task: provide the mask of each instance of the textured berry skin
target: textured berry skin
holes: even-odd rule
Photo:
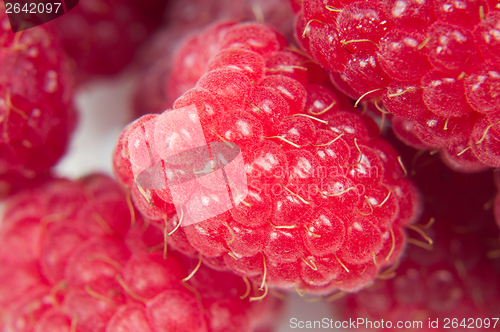
[[[238,298],[246,293],[247,287],[243,279],[230,273],[217,272],[202,266],[189,281],[181,282],[196,267],[196,261],[170,253],[164,258],[162,229],[144,223],[127,199],[115,181],[103,175],[95,174],[77,181],[55,180],[37,189],[20,193],[8,201],[0,230],[2,245],[0,249],[0,328],[4,331],[22,332],[35,331],[65,331],[94,332],[127,331],[149,332],[164,331],[255,331],[260,328],[271,328],[274,324],[270,319],[278,314],[281,301],[271,296],[261,301],[251,302],[247,299],[259,293],[251,289],[244,300]]]
[[[216,50],[220,33],[227,27],[239,21],[260,20],[262,15],[265,22],[272,25],[287,36],[288,40],[293,40],[293,17],[288,0],[242,0],[238,1],[226,0],[170,0],[166,13],[168,25],[153,36],[153,40],[145,45],[141,51],[140,58],[146,67],[140,77],[141,81],[135,94],[134,109],[137,116],[152,113],[160,113],[171,107],[174,101],[189,89],[193,87],[204,72],[208,60]],[[192,33],[205,28],[203,33]],[[184,38],[189,38],[189,42],[185,42]]]
[[[467,327],[472,320],[481,319],[482,324],[474,328],[486,331],[493,329],[493,318],[497,316],[500,309],[500,267],[498,259],[492,257],[499,249],[498,239],[499,231],[494,222],[491,207],[486,209],[484,204],[490,200],[495,191],[492,181],[492,172],[485,172],[477,174],[461,174],[450,170],[437,159],[428,158],[418,161],[415,180],[427,202],[423,216],[418,224],[426,225],[431,217],[435,218],[435,222],[431,228],[424,228],[425,233],[433,240],[432,255],[425,249],[415,246],[409,246],[399,266],[391,274],[387,273],[388,280],[377,280],[374,285],[356,294],[350,294],[334,305],[336,310],[340,311],[344,319],[348,317],[355,319],[360,317],[374,321],[392,321],[393,329],[398,321],[419,321],[423,323],[418,331],[446,331],[444,319],[458,320],[456,327],[463,328],[463,319]],[[428,319],[432,321],[439,319],[439,328],[429,328]],[[390,330],[388,329],[366,328],[367,331]],[[491,326],[485,326],[488,318]]]
[[[73,92],[72,83],[67,68],[67,63],[60,46],[57,42],[52,31],[44,26],[30,29],[17,34],[11,32],[9,22],[2,3],[0,10],[0,60],[2,64],[0,71],[0,197],[28,184],[29,181],[47,175],[49,168],[55,164],[65,151],[70,134],[75,124],[75,114],[72,103]]]
[[[179,227],[169,238],[170,246],[192,257],[199,253],[207,266],[224,271],[231,270],[260,284],[287,290],[306,291],[315,294],[327,294],[339,289],[355,292],[372,281],[382,266],[391,265],[403,249],[405,242],[404,226],[414,221],[421,205],[417,191],[405,177],[395,151],[388,143],[378,138],[378,128],[369,117],[362,117],[351,107],[340,104],[340,99],[324,85],[325,77],[317,74],[314,64],[300,54],[284,50],[283,38],[267,26],[255,23],[235,24],[220,36],[219,49],[208,62],[207,70],[193,88],[176,100],[174,109],[195,105],[207,142],[217,141],[234,142],[240,145],[249,192],[244,201],[223,214],[186,227]],[[147,115],[130,124],[121,135],[114,156],[115,173],[131,195],[141,213],[162,227],[167,220],[167,231],[172,232],[183,219],[175,213],[169,189],[138,188],[132,173],[132,164],[139,165],[137,157],[149,153],[153,156],[162,155],[160,133],[167,111],[161,115]],[[156,137],[155,142],[137,138],[137,132],[143,132],[143,137]],[[145,143],[153,148],[146,152]]]
[[[295,35],[302,49],[332,73],[331,80],[334,85],[352,98],[357,99],[363,96],[363,102],[375,102],[379,110],[382,105],[396,123],[393,127],[398,137],[407,144],[417,148],[440,150],[444,162],[453,169],[464,172],[475,172],[490,167],[500,167],[500,155],[495,148],[498,140],[500,113],[499,95],[500,89],[500,64],[497,51],[499,44],[500,9],[496,1],[452,1],[446,0],[416,1],[410,0],[381,2],[372,0],[348,1],[334,1],[304,0],[296,16]]]

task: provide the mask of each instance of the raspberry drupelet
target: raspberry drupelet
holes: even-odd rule
[[[171,0],[167,8],[167,19],[169,23],[155,34],[152,39],[141,49],[139,57],[146,67],[139,78],[141,82],[136,89],[134,100],[134,110],[137,117],[151,113],[160,113],[171,106],[176,99],[196,84],[197,80],[204,72],[204,66],[207,60],[217,48],[218,40],[221,31],[234,23],[247,20],[260,20],[272,25],[287,36],[289,40],[293,40],[293,15],[287,0],[241,0],[237,1],[227,0]],[[207,27],[213,24],[213,30]],[[205,29],[202,33],[198,33],[201,29]],[[183,40],[190,37],[189,42]]]
[[[81,332],[129,331],[140,332],[186,331],[207,332],[238,331],[244,332],[271,329],[276,321],[282,301],[272,295],[262,301],[248,301],[259,295],[257,289],[251,289],[249,283],[239,276],[202,267],[195,276],[188,276],[197,262],[172,252],[164,256],[162,230],[144,222],[139,214],[132,206],[116,182],[107,176],[95,174],[74,182],[58,179],[32,190],[19,193],[6,203],[6,208],[0,228],[0,238],[2,242],[0,249],[0,327],[1,331],[24,332],[74,331]]]
[[[49,168],[53,166],[64,153],[76,119],[72,103],[73,91],[72,82],[62,50],[51,30],[43,26],[33,28],[14,34],[11,30],[3,2],[0,6],[0,84],[0,197],[28,184],[34,179],[47,175]]]
[[[253,281],[266,294],[268,287],[324,295],[339,290],[356,291],[373,281],[382,267],[393,264],[405,246],[404,226],[414,222],[420,210],[419,194],[405,175],[405,170],[391,145],[378,137],[378,128],[369,117],[361,115],[330,90],[323,73],[314,62],[298,53],[288,50],[284,38],[266,25],[255,23],[241,23],[227,28],[220,38],[216,52],[207,61],[204,73],[193,87],[175,101],[174,110],[196,109],[207,143],[223,142],[230,146],[237,144],[241,150],[249,193],[242,199],[235,198],[229,210],[210,219],[180,228],[187,215],[202,214],[217,197],[204,193],[204,186],[215,185],[209,181],[189,194],[192,199],[182,214],[176,214],[170,189],[151,189],[137,184],[133,171],[150,156],[158,163],[164,153],[163,146],[183,145],[182,141],[164,141],[170,110],[158,115],[146,115],[130,124],[121,134],[114,155],[115,175],[130,193],[135,205],[144,216],[160,227],[165,227],[169,246],[192,257],[197,257],[206,265],[220,271],[232,271]],[[185,126],[186,132],[192,133],[191,126]],[[161,174],[167,170],[163,163]]]
[[[491,205],[495,189],[492,183],[492,171],[475,174],[462,174],[452,171],[434,157],[419,160],[415,181],[421,190],[426,202],[426,207],[420,222],[415,225],[428,237],[432,240],[432,251],[427,243],[420,242],[419,246],[410,246],[402,257],[401,262],[368,288],[356,294],[348,294],[333,306],[346,318],[362,318],[372,322],[367,325],[363,324],[363,330],[368,331],[394,330],[398,321],[413,322],[411,328],[420,331],[445,331],[450,328],[467,329],[473,327],[485,331],[498,329],[497,317],[500,310],[500,262],[498,258],[500,251],[499,230],[494,221]],[[382,319],[385,323],[383,329],[379,323]],[[438,320],[439,324],[428,325]],[[378,326],[372,323],[379,321]]]
[[[458,1],[440,0],[420,1],[408,0],[396,1],[304,0],[296,15],[295,36],[302,49],[331,72],[331,82],[352,98],[364,102],[373,102],[381,112],[392,114],[393,128],[400,139],[407,144],[420,149],[440,150],[444,162],[453,169],[465,172],[475,172],[491,167],[500,167],[500,153],[498,149],[500,137],[500,63],[497,50],[500,46],[500,7],[497,1]]]
[[[473,244],[468,243],[471,239],[471,235],[458,237],[454,234],[447,234],[448,239],[437,238],[434,250],[440,250],[444,255],[438,261],[426,262],[406,258],[390,276],[391,280],[377,280],[374,285],[355,294],[350,294],[333,306],[340,312],[344,319],[354,319],[363,318],[365,322],[359,328],[364,331],[388,331],[398,327],[405,327],[420,331],[447,331],[449,327],[473,327],[486,331],[499,327],[496,318],[500,309],[499,278],[500,268],[495,260],[486,258],[486,251],[476,252],[481,257],[471,261],[470,257],[463,257],[467,249],[481,241],[476,235]],[[409,250],[415,256],[430,256],[424,249],[413,247]],[[399,321],[410,325],[397,326]],[[453,250],[463,251],[457,255]],[[449,233],[448,229],[440,232]],[[446,260],[445,255],[451,258]]]

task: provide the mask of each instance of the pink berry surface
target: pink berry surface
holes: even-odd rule
[[[144,68],[140,78],[141,83],[137,88],[135,95],[134,106],[137,116],[152,113],[160,113],[168,109],[177,98],[194,86],[204,72],[208,60],[216,50],[220,34],[229,26],[240,21],[249,20],[263,21],[272,25],[287,36],[288,40],[293,40],[293,15],[287,0],[273,0],[269,1],[257,0],[243,0],[235,1],[225,0],[213,1],[191,0],[170,0],[166,9],[166,19],[169,23],[161,28],[140,51],[138,57]],[[206,28],[211,24],[213,28]],[[190,41],[183,41],[186,37]],[[203,29],[204,33],[198,33]]]
[[[373,328],[361,324],[357,330],[377,332],[376,322],[423,322],[411,331],[450,330],[466,330],[493,331],[499,329],[500,305],[500,175],[494,168],[500,167],[499,0],[82,0],[65,15],[46,24],[12,34],[3,1],[0,5],[0,164],[0,332],[188,332],[282,332],[321,329],[343,330],[343,321],[372,320]]]
[[[459,330],[465,330],[472,326],[479,331],[488,331],[498,329],[495,319],[500,311],[500,287],[499,280],[500,268],[498,257],[500,246],[498,240],[499,230],[495,223],[492,209],[495,190],[491,171],[475,174],[461,174],[450,170],[435,157],[419,159],[416,165],[414,180],[421,190],[426,203],[422,217],[411,236],[413,242],[407,249],[400,262],[381,274],[383,278],[359,293],[347,295],[337,302],[333,303],[334,308],[345,318],[350,317],[354,319],[360,317],[373,323],[364,324],[359,328],[365,331],[375,331],[390,330],[398,324],[410,324],[402,327],[422,331],[447,331],[447,325]],[[382,318],[385,323],[381,325]]]
[[[443,160],[452,169],[464,172],[476,172],[489,167],[500,167],[500,158],[497,150],[500,113],[499,95],[500,83],[498,54],[492,51],[500,42],[499,35],[500,9],[496,1],[449,1],[445,0],[417,1],[332,1],[304,0],[296,16],[295,37],[303,50],[332,73],[332,83],[339,89],[362,104],[372,103],[400,123],[393,127],[398,137],[410,146],[441,151]]]
[[[179,227],[186,217],[176,212],[173,202],[174,193],[169,188],[157,189],[139,186],[133,171],[139,167],[146,167],[145,158],[161,159],[165,128],[171,125],[167,119],[172,113],[146,115],[129,124],[120,137],[113,157],[115,174],[130,194],[134,203],[142,214],[170,234],[168,242],[171,247],[191,257],[198,257],[206,265],[217,270],[235,272],[252,280],[266,294],[268,287],[324,295],[339,290],[356,291],[372,282],[383,266],[392,265],[405,246],[404,226],[413,223],[419,214],[420,198],[417,190],[405,177],[405,171],[391,145],[377,137],[378,129],[371,119],[343,103],[330,89],[325,76],[314,74],[317,66],[299,53],[287,50],[284,38],[266,25],[254,23],[240,23],[228,27],[219,37],[218,47],[207,61],[206,71],[193,87],[175,101],[173,111],[193,108],[198,114],[206,142],[224,142],[230,146],[235,143],[240,147],[248,185],[248,193],[242,201],[216,216],[189,226]],[[190,215],[203,212],[214,198],[201,188],[191,188],[184,212]],[[171,141],[167,146],[182,145],[181,141]]]
[[[193,277],[189,274],[196,266],[196,260],[184,258],[173,252],[164,252],[163,235],[162,230],[144,222],[115,181],[105,175],[95,174],[76,181],[56,179],[41,187],[15,195],[7,203],[0,230],[3,245],[0,250],[0,311],[0,327],[6,331],[146,331],[253,331],[273,327],[283,301],[273,296],[255,302],[258,291],[242,278],[226,272],[216,272],[202,265]]]
[[[72,101],[73,93],[72,78],[69,73],[68,65],[60,45],[52,30],[43,26],[34,28],[14,34],[11,30],[9,21],[2,2],[0,6],[0,85],[0,132],[0,197],[26,186],[32,181],[48,175],[48,171],[61,157],[65,152],[70,135],[75,125],[76,116]]]

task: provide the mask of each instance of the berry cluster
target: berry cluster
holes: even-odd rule
[[[159,161],[165,145],[183,145],[183,141],[165,141],[161,129],[167,126],[168,111],[160,115],[147,115],[130,124],[121,135],[114,156],[115,174],[129,191],[135,204],[144,216],[161,225],[165,225],[169,243],[172,247],[190,256],[200,255],[200,261],[217,270],[231,270],[240,275],[250,278],[264,290],[269,286],[325,295],[336,290],[356,291],[372,281],[382,267],[392,264],[398,257],[405,243],[404,226],[414,221],[420,209],[418,193],[405,177],[405,172],[394,149],[387,142],[375,137],[379,130],[370,118],[358,116],[353,108],[340,109],[338,97],[325,86],[325,75],[314,63],[297,53],[285,50],[286,40],[274,30],[262,24],[246,23],[231,25],[220,32],[218,46],[204,68],[204,73],[193,87],[175,101],[174,110],[192,105],[196,107],[206,141],[235,143],[241,148],[248,185],[248,194],[225,213],[192,225],[180,227],[183,216],[175,213],[172,196],[169,189],[148,189],[137,185],[132,168],[144,163],[144,156],[150,155],[161,166],[167,182],[172,180],[165,172],[166,166]],[[200,214],[215,197],[205,194],[203,188],[192,188],[191,201],[197,203],[185,205],[186,214]]]
[[[436,0],[432,1],[396,0],[386,1],[364,0],[360,1],[340,0],[304,0],[297,16],[295,28],[296,37],[301,47],[324,67],[330,70],[332,83],[352,98],[373,101],[379,110],[393,114],[393,127],[398,136],[406,143],[420,149],[441,149],[443,159],[451,168],[466,172],[482,170],[488,166],[500,167],[500,68],[500,58],[498,54],[500,47],[500,3],[494,0],[464,1]]]
[[[114,181],[104,175],[92,175],[75,182],[56,180],[37,189],[14,196],[9,202],[0,229],[0,327],[2,331],[30,332],[71,331],[85,332],[114,331],[158,332],[163,331],[253,331],[261,326],[270,327],[269,316],[277,314],[280,301],[273,297],[257,302],[242,301],[239,296],[251,296],[258,291],[247,288],[243,279],[234,275],[203,268],[187,282],[182,281],[197,262],[179,258],[170,252],[166,258],[154,249],[163,249],[163,235],[161,230],[143,223]]]
[[[387,280],[378,280],[370,287],[356,294],[348,295],[334,306],[346,317],[358,318],[362,317],[372,322],[373,331],[382,330],[381,325],[373,326],[374,321],[391,322],[395,328],[398,321],[422,322],[419,329],[415,324],[411,326],[414,330],[425,331],[444,331],[447,318],[449,328],[488,330],[498,329],[498,322],[494,321],[500,311],[500,269],[498,237],[499,232],[494,222],[489,203],[495,191],[491,177],[491,172],[469,175],[452,172],[437,160],[431,158],[421,163],[422,167],[417,171],[416,182],[426,199],[426,209],[420,223],[415,225],[424,236],[432,240],[432,250],[429,254],[429,244],[416,242],[419,246],[410,246],[406,252],[400,265],[386,271],[383,275]],[[429,319],[433,322],[438,319],[439,325],[429,326]],[[430,229],[429,221],[436,221]]]
[[[423,321],[420,330],[427,330],[430,321],[457,320],[459,326],[491,329],[500,311],[500,173],[485,169],[500,166],[500,0],[84,0],[65,15],[42,26],[12,34],[2,1],[0,7],[0,197],[29,185],[33,188],[15,194],[5,204],[0,222],[0,331],[19,332],[167,332],[269,332],[276,327],[286,291],[330,297],[345,318],[380,321]],[[111,159],[117,182],[98,173],[75,181],[51,178],[49,170],[63,153],[76,118],[72,106],[73,82],[117,73],[130,64],[135,53],[134,69],[140,70],[134,101],[135,113],[143,115],[123,129]],[[166,24],[140,50],[136,48],[163,19]],[[416,151],[404,144],[420,149],[440,151],[441,157]],[[384,131],[384,117],[390,118],[393,131]],[[293,34],[305,53],[289,43]],[[362,103],[363,113],[354,107]]]
[[[54,165],[64,152],[71,132],[75,124],[75,115],[72,104],[73,91],[72,83],[62,51],[52,31],[43,27],[36,27],[16,34],[12,33],[3,2],[0,6],[0,166],[0,196],[18,189],[29,181],[46,174],[49,168]]]

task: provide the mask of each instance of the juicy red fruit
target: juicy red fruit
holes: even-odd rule
[[[0,61],[2,65],[0,69],[0,181],[3,195],[27,185],[29,181],[42,176],[46,176],[48,171],[64,153],[70,135],[75,123],[75,115],[72,104],[72,82],[68,73],[68,64],[54,35],[53,31],[43,26],[34,28],[15,34],[11,32],[9,22],[2,5],[0,16]]]
[[[498,250],[498,241],[488,242],[486,238],[497,239],[499,231],[493,220],[492,209],[485,209],[485,204],[496,190],[492,183],[492,171],[475,174],[461,174],[450,170],[440,161],[431,157],[423,157],[418,162],[415,180],[425,196],[427,202],[425,211],[418,225],[432,241],[432,254],[429,253],[427,245],[422,243],[418,246],[409,246],[394,272],[390,269],[383,275],[390,276],[387,280],[377,280],[373,286],[355,294],[348,295],[334,304],[344,319],[362,317],[371,321],[384,321],[387,328],[390,321],[394,326],[398,320],[413,317],[423,324],[417,329],[425,331],[436,330],[431,326],[426,325],[426,321],[454,320],[458,324],[468,324],[471,315],[487,329],[493,327],[494,323],[489,317],[494,317],[500,308],[499,295],[499,278],[498,261],[491,259],[492,253]],[[382,331],[387,329],[374,327],[373,331]],[[421,313],[418,317],[413,315],[417,312]],[[475,301],[480,297],[482,301]]]
[[[176,331],[220,332],[225,331],[253,331],[274,327],[268,317],[277,315],[280,307],[278,298],[270,297],[262,301],[248,301],[258,293],[247,288],[244,279],[231,274],[213,271],[203,266],[199,267],[196,276],[188,277],[197,262],[170,251],[166,257],[163,230],[143,221],[113,180],[103,175],[93,175],[77,181],[55,180],[35,190],[23,192],[6,203],[6,209],[0,230],[0,238],[5,244],[7,239],[19,245],[19,250],[6,250],[4,245],[0,251],[0,311],[0,325],[3,329],[15,332],[89,331],[133,331],[137,332]],[[32,222],[34,227],[25,227],[26,221]],[[230,315],[235,315],[234,319],[225,319]],[[15,240],[11,230],[16,230]]]
[[[473,127],[484,130],[482,135],[488,134],[484,129],[490,125],[495,126],[500,117],[497,95],[498,52],[493,51],[498,44],[499,6],[485,1],[450,1],[446,0],[426,1],[405,0],[378,2],[370,0],[352,2],[305,0],[296,16],[295,35],[301,47],[324,67],[331,71],[330,76],[331,82],[339,89],[358,101],[374,103],[377,109],[391,114],[396,134],[407,144],[420,149],[440,150],[443,159],[453,169],[465,172],[474,172],[490,167],[497,167],[499,160],[494,148],[487,144],[481,144]],[[479,127],[475,124],[480,118],[480,114],[488,115],[489,124]],[[405,128],[400,127],[404,121]]]
[[[177,227],[183,220],[183,215],[173,213],[173,201],[158,189],[138,188],[128,165],[142,165],[148,154],[154,157],[162,154],[158,138],[168,124],[162,122],[168,113],[140,118],[128,126],[121,137],[115,153],[115,171],[125,187],[133,193],[132,197],[142,213],[152,219],[153,223],[172,233],[169,239],[171,247],[191,257],[197,257],[206,265],[218,270],[231,270],[249,279],[265,293],[268,287],[302,291],[324,295],[337,290],[356,291],[371,282],[381,267],[392,264],[404,247],[403,226],[413,221],[419,210],[418,193],[404,177],[396,153],[390,145],[376,142],[372,135],[375,124],[339,104],[339,98],[326,86],[316,80],[317,76],[308,74],[308,60],[284,49],[283,38],[267,26],[254,23],[236,24],[221,33],[205,72],[193,88],[180,97],[174,105],[175,110],[195,104],[207,142],[222,141],[229,145],[236,142],[241,149],[248,186],[248,195],[229,210],[215,217],[184,227]],[[189,214],[221,193],[210,196],[201,188],[196,188],[196,199],[185,203]],[[375,71],[365,70],[369,80],[380,69],[374,54]],[[372,9],[364,11],[367,20],[372,20]],[[234,58],[232,54],[244,54],[243,58]],[[207,90],[217,98],[207,98]]]

